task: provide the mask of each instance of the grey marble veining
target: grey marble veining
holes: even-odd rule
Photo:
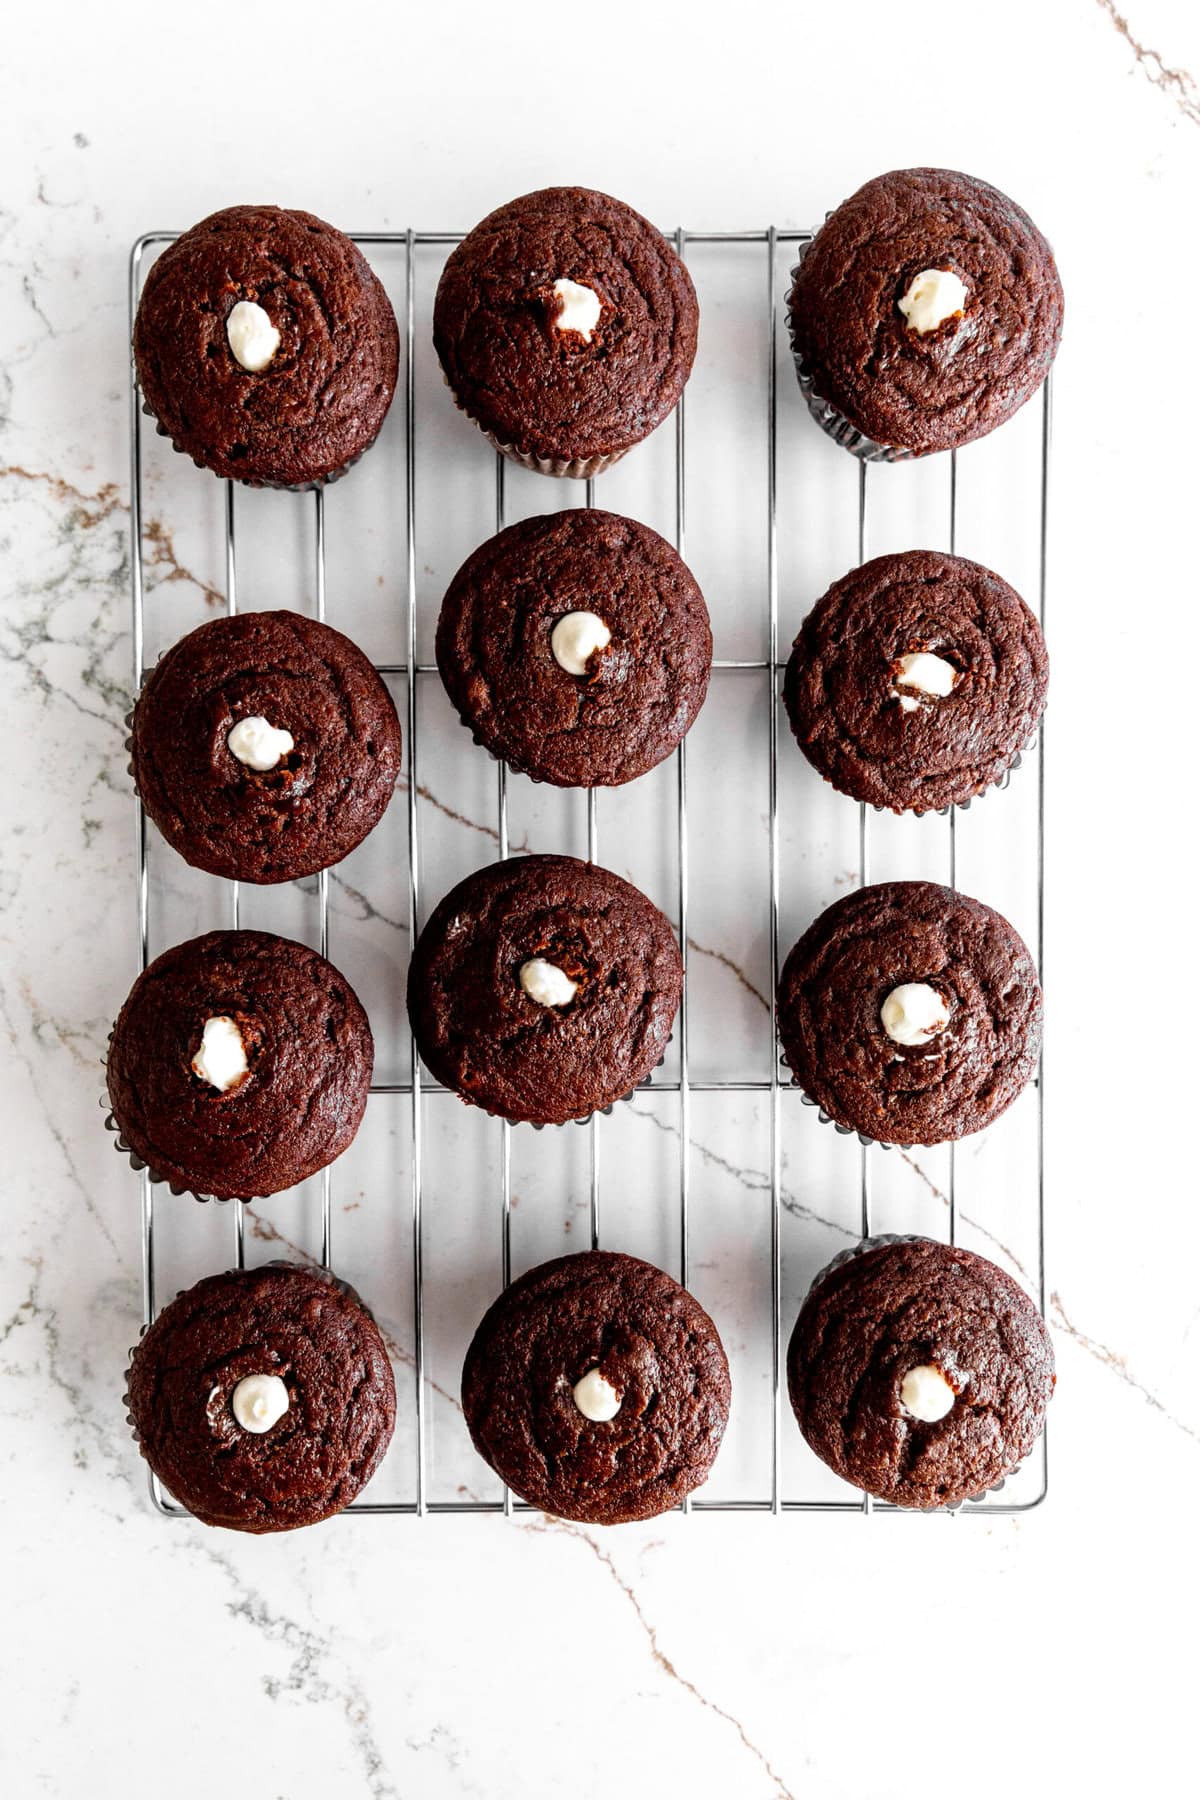
[[[650,118],[618,30],[595,42],[566,93],[541,92],[535,145],[515,144],[503,96],[522,76],[522,34],[472,8],[411,22],[375,68],[333,43],[319,97],[322,129],[294,102],[263,132],[240,77],[184,92],[194,24],[148,7],[72,25],[71,56],[60,56],[53,9],[11,27],[0,127],[9,179],[0,209],[0,674],[8,771],[0,871],[8,1168],[0,1259],[0,1396],[6,1793],[47,1795],[176,1793],[520,1797],[684,1789],[702,1796],[896,1795],[911,1770],[1007,1798],[1014,1778],[994,1722],[1015,1730],[1031,1791],[1184,1792],[1191,1775],[1188,1624],[1197,1588],[1189,1511],[1200,1426],[1191,1030],[1186,954],[1160,980],[1158,950],[1195,935],[1184,840],[1195,640],[1191,459],[1177,425],[1195,409],[1186,296],[1196,290],[1197,20],[1173,0],[1051,8],[1015,0],[1000,31],[973,13],[916,46],[911,20],[872,0],[854,21],[750,10],[720,45],[642,10],[640,53],[680,78]],[[1028,204],[1056,242],[1069,299],[1058,377],[1050,629],[1047,1149],[1049,1314],[1059,1360],[1048,1506],[1020,1521],[672,1518],[605,1534],[544,1519],[360,1520],[277,1541],[241,1540],[154,1518],[122,1413],[121,1373],[140,1318],[137,1189],[102,1128],[100,1059],[134,969],[132,819],[122,721],[130,703],[124,252],[136,232],[256,195],[312,207],[346,225],[465,225],[507,194],[557,178],[593,180],[668,221],[809,223],[860,179],[904,158],[976,169]],[[448,1100],[429,1101],[430,1187],[448,1233],[430,1274],[431,1477],[440,1492],[496,1491],[463,1443],[456,1367],[468,1322],[494,1292],[499,1246],[493,1191],[462,1192],[454,1172],[495,1158],[487,1127]],[[762,1387],[761,1241],[770,1190],[761,1095],[693,1108],[693,1283],[721,1314],[744,1395]],[[770,981],[765,930],[728,877],[696,888],[689,929],[695,1017],[728,1020],[726,1044],[691,1043],[694,1076],[725,1058],[762,1074]],[[199,474],[154,445],[145,498],[151,656],[222,602],[221,521]],[[332,601],[376,657],[400,659],[404,531],[379,456],[331,495]],[[387,1290],[380,1310],[403,1378],[413,1355],[401,1206],[373,1237],[378,1182],[404,1170],[404,1121],[385,1114],[337,1174],[334,1256]],[[452,738],[432,683],[420,785],[429,896],[495,851],[494,766]],[[334,950],[357,982],[380,992],[408,955],[402,795],[396,819],[331,881]],[[847,515],[797,409],[782,450],[781,637],[847,560]],[[605,1169],[617,1176],[605,1228],[670,1266],[678,1241],[654,1194],[677,1179],[677,1103],[645,1093],[605,1124]],[[713,500],[688,516],[688,542],[728,656],[760,654],[762,518]],[[839,1139],[795,1121],[784,1144],[785,1313],[811,1270],[856,1230],[833,1179]],[[523,1263],[587,1237],[583,1133],[543,1151],[514,1137],[514,1248]],[[795,760],[785,765],[785,939],[856,873],[856,849]],[[748,712],[722,693],[694,739],[697,863],[729,819],[739,857],[761,861],[767,798],[722,749]],[[423,630],[462,544],[487,531],[492,472],[468,437],[455,482],[419,491]],[[969,1241],[1030,1278],[1025,1212],[1003,1195],[1001,1138],[964,1155]],[[308,528],[288,496],[247,500],[243,595],[277,605]],[[972,814],[965,850],[1020,916],[1026,770]],[[742,302],[714,289],[688,421],[699,455],[737,457],[740,440],[702,372],[729,357]],[[638,839],[670,798],[653,786],[600,812],[616,866],[670,900],[673,866]],[[964,527],[998,564],[1026,553],[989,514],[1003,479],[1004,434],[964,470]],[[944,1231],[946,1171],[936,1155],[890,1158],[881,1206]],[[252,1256],[313,1254],[316,1198],[304,1194],[251,1210]],[[230,1255],[229,1209],[181,1212],[163,1281]],[[579,840],[577,813],[514,782],[513,847]],[[886,498],[874,549],[940,528],[939,502],[903,473]],[[670,523],[666,443],[597,497]],[[155,919],[177,936],[215,897],[161,857]],[[274,51],[278,92],[312,93],[301,9]],[[749,1399],[730,1440],[726,1491],[764,1475]],[[931,1727],[911,1699],[949,1646],[957,1690]],[[458,45],[486,33],[487,81],[461,69]],[[578,121],[600,107],[606,140],[580,156]],[[407,1048],[396,994],[384,1054],[398,1068]],[[1155,691],[1124,684],[1150,647]],[[294,895],[295,930],[312,931],[314,897]],[[460,90],[410,75],[458,64]],[[880,855],[938,854],[887,833]],[[561,502],[515,483],[514,506]]]

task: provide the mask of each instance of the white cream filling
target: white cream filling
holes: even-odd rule
[[[243,764],[261,773],[274,769],[282,758],[294,749],[294,739],[286,729],[273,727],[264,717],[255,715],[239,720],[230,731],[226,741],[231,753]]]
[[[955,1390],[935,1365],[918,1365],[908,1371],[901,1382],[900,1399],[907,1411],[919,1421],[932,1423],[944,1418],[953,1408],[956,1398]]]
[[[575,611],[562,616],[554,625],[551,635],[551,651],[559,666],[574,676],[588,675],[591,656],[611,643],[612,633],[601,617],[590,611]]]
[[[289,1410],[290,1399],[286,1385],[279,1376],[272,1374],[256,1374],[244,1378],[236,1385],[230,1398],[230,1406],[239,1425],[248,1432],[255,1434],[265,1433]]]
[[[602,307],[600,296],[590,287],[561,277],[553,283],[553,291],[560,303],[553,319],[554,328],[559,331],[575,331],[588,343],[600,318]]]
[[[545,1007],[556,1007],[568,1005],[578,991],[579,984],[572,980],[562,969],[542,958],[534,958],[525,962],[520,969],[520,982],[526,994],[537,1003]]]
[[[572,1388],[575,1406],[584,1417],[593,1422],[607,1422],[616,1416],[622,1404],[622,1396],[598,1369],[591,1369]]]
[[[917,273],[897,305],[909,328],[922,335],[933,331],[948,319],[962,315],[968,295],[968,289],[958,275],[951,270],[931,268]]]
[[[932,652],[922,651],[903,655],[898,659],[895,685],[899,688],[909,689],[933,698],[945,698],[952,692],[959,678],[959,672],[952,663]]]
[[[270,364],[279,347],[280,335],[266,311],[255,302],[242,300],[234,305],[226,319],[226,333],[231,352],[241,367],[250,372],[259,372]]]
[[[880,1018],[885,1031],[892,1041],[905,1046],[924,1045],[946,1028],[949,1021],[949,1009],[943,996],[936,988],[924,983],[904,983],[891,990],[880,1008]]]
[[[201,1046],[192,1060],[192,1068],[195,1074],[221,1092],[227,1092],[238,1084],[248,1072],[248,1062],[241,1034],[235,1021],[227,1016],[211,1016],[204,1023]]]

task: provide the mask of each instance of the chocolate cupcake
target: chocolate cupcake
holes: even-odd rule
[[[202,625],[170,649],[151,673],[132,714],[131,771],[147,812],[167,840],[188,863],[221,877],[272,884],[308,875],[343,859],[376,826],[391,798],[401,765],[401,731],[390,693],[367,658],[347,637],[327,626],[283,610],[216,619]]]
[[[497,1298],[478,1327],[466,1357],[462,1385],[463,1412],[477,1451],[519,1497],[550,1514],[581,1522],[605,1525],[648,1519],[673,1508],[706,1479],[718,1452],[728,1417],[731,1390],[727,1359],[715,1326],[700,1304],[666,1273],[627,1255],[592,1251],[556,1259],[530,1271]]]
[[[375,441],[395,395],[400,345],[395,317],[383,287],[351,239],[309,213],[264,206],[234,206],[213,214],[169,245],[150,269],[139,304],[132,346],[145,407],[179,451],[219,476],[256,486],[306,488],[334,480]]]
[[[1048,659],[1039,623],[1021,598],[1000,577],[976,563],[933,551],[913,551],[876,558],[839,579],[812,609],[797,636],[785,673],[784,700],[794,735],[810,762],[839,791],[880,808],[921,813],[964,803],[1004,777],[1036,730],[1047,697]]]
[[[215,931],[167,950],[138,977],[114,1026],[107,1063],[107,1090],[119,1146],[175,1191],[193,1191],[198,1198],[252,1199],[292,1187],[333,1161],[354,1139],[365,1107],[373,1068],[373,1041],[366,1014],[344,977],[328,961],[299,943],[258,931]]]
[[[692,281],[682,261],[659,232],[628,206],[594,190],[563,186],[530,193],[490,213],[450,254],[439,283],[434,310],[434,344],[454,399],[499,449],[526,467],[557,476],[585,477],[598,473],[651,433],[675,407],[690,373],[696,348],[698,309]]]
[[[1036,1065],[1041,1041],[1042,997],[1032,957],[1011,925],[990,907],[939,884],[911,880],[860,887],[831,906],[813,923],[788,955],[779,982],[777,1017],[784,1058],[799,1086],[834,1122],[871,1140],[897,1145],[933,1145],[980,1130],[1003,1112],[1027,1083]]]
[[[353,1290],[321,1271],[275,1264],[210,1276],[180,1295],[156,1318],[132,1353],[125,1399],[131,1426],[143,1456],[169,1493],[205,1525],[256,1533],[283,1531],[317,1523],[341,1511],[361,1492],[381,1462],[393,1433],[396,1410],[394,1376],[381,1333]]]
[[[906,1508],[937,1509],[979,1497],[1015,1470],[1036,1444],[1055,1383],[1053,1351],[1044,1321],[1026,1293],[1001,1269],[981,1256],[930,1239],[871,1240],[839,1257],[816,1279],[799,1314],[787,1355],[789,1397],[802,1433],[815,1453],[842,1478],[879,1499]]]
[[[704,598],[677,551],[649,527],[604,511],[577,509],[529,519],[505,529],[476,550],[454,577],[442,605],[436,640],[438,666],[449,697],[478,742],[514,769],[557,786],[620,785],[644,773],[669,755],[694,723],[708,688],[713,643]]]
[[[485,867],[460,882],[437,906],[422,933],[410,966],[407,1006],[418,1049],[434,1076],[468,1102],[512,1121],[556,1125],[583,1118],[628,1096],[663,1058],[682,991],[682,960],[670,923],[641,892],[614,873],[565,855],[527,855]]]
[[[1051,248],[1028,216],[1006,196],[984,182],[953,171],[921,168],[890,172],[867,183],[831,215],[802,255],[788,300],[788,323],[798,375],[814,416],[835,439],[862,457],[891,459],[955,448],[993,431],[1031,397],[1044,381],[1056,354],[1062,329],[1063,295]]]

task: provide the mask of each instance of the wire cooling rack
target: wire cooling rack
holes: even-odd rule
[[[769,1150],[767,1255],[771,1334],[757,1396],[735,1392],[735,1405],[754,1406],[770,1437],[761,1488],[729,1495],[701,1492],[684,1503],[684,1512],[894,1512],[836,1482],[813,1494],[792,1492],[783,1469],[795,1431],[783,1392],[783,1343],[795,1310],[784,1311],[782,1224],[796,1209],[785,1195],[782,1151],[786,1114],[803,1099],[780,1067],[770,1006],[760,1027],[770,1038],[761,1073],[751,1079],[715,1079],[694,1075],[689,1047],[689,777],[686,739],[674,757],[675,915],[685,972],[673,1068],[657,1070],[647,1087],[673,1109],[679,1171],[674,1195],[680,1280],[689,1286],[693,1272],[693,1125],[708,1096],[744,1096],[766,1110]],[[765,423],[765,655],[716,659],[713,684],[756,676],[764,697],[760,753],[767,767],[766,860],[770,982],[773,995],[781,964],[780,681],[788,647],[780,642],[780,532],[789,529],[789,509],[780,507],[780,414],[783,403],[804,411],[788,372],[782,313],[792,263],[812,232],[774,229],[669,234],[681,258],[710,246],[761,269],[761,338],[740,345],[727,379],[760,385]],[[398,1353],[398,1389],[409,1397],[408,1427],[389,1455],[406,1457],[411,1493],[397,1499],[361,1499],[347,1510],[358,1514],[505,1513],[524,1508],[507,1490],[487,1498],[463,1481],[451,1498],[429,1493],[429,1418],[435,1383],[428,1366],[425,1264],[435,1220],[424,1206],[427,1108],[458,1103],[423,1073],[414,1044],[408,1046],[407,1073],[373,1082],[368,1115],[391,1095],[407,1103],[407,1169],[398,1169],[404,1192],[375,1197],[374,1203],[401,1207],[408,1220],[411,1289],[406,1343]],[[403,289],[395,295],[404,337],[403,464],[405,656],[376,663],[381,675],[404,685],[409,942],[440,892],[426,896],[422,882],[423,730],[419,694],[437,667],[418,656],[417,268],[420,252],[442,253],[461,240],[457,234],[407,231],[353,234],[369,256],[386,251],[401,260]],[[146,680],[146,520],[142,399],[134,370],[131,391],[131,583],[134,692]],[[1029,1151],[1019,1175],[1031,1250],[1021,1271],[1044,1312],[1044,1081],[1039,1066]],[[1037,436],[1026,433],[1024,458],[1037,464],[1031,521],[1039,614],[1045,624],[1051,396],[1048,380],[1040,397]],[[140,1178],[144,1322],[152,1321],[160,1299],[156,1261],[163,1209],[195,1205],[154,1187],[143,1170]],[[842,1143],[838,1179],[854,1184],[853,1230],[866,1236],[882,1228],[873,1199],[880,1146]],[[856,484],[857,557],[866,560],[876,487],[896,478],[892,468],[858,461],[831,446],[838,483]],[[512,1126],[489,1121],[499,1140],[495,1207],[500,1279],[507,1284],[513,1268]],[[1035,955],[1043,969],[1045,765],[1044,729],[1036,742],[1036,769],[1017,778],[1036,783],[1036,821],[1020,852],[1036,868]],[[316,617],[327,617],[327,518],[343,489],[303,496]],[[1015,1498],[1009,1487],[956,1510],[985,1516],[1026,1511],[1046,1497],[1047,1455],[1044,1433]],[[587,1231],[593,1248],[602,1242],[606,1118],[587,1121]],[[673,537],[684,555],[689,498],[687,404],[682,400],[667,431],[673,434]],[[152,897],[146,816],[136,801],[136,907],[139,968],[150,959]],[[230,482],[223,494],[224,609],[238,611],[238,515],[246,494]],[[945,485],[949,550],[959,538],[959,456],[922,459]],[[176,232],[151,231],[136,240],[130,258],[129,297],[131,329],[148,256],[172,241]],[[319,1177],[318,1261],[328,1268],[334,1255],[333,1170]],[[496,765],[493,833],[501,857],[510,851],[510,781],[503,764]],[[945,1228],[952,1243],[960,1232],[958,1156],[952,1144],[945,1153]],[[959,880],[959,813],[952,808],[937,825],[951,885]],[[857,808],[857,880],[872,879],[872,811]],[[247,1210],[235,1202],[226,1209],[232,1258],[243,1267],[247,1253]],[[316,882],[317,939],[322,955],[330,952],[330,871]],[[587,857],[600,862],[604,853],[595,789],[585,795]],[[495,457],[494,529],[504,527],[512,471]],[[238,882],[224,883],[226,923],[237,928],[245,910]],[[151,1501],[164,1516],[187,1516],[151,1475]],[[477,436],[463,421],[462,454],[480,454]],[[573,483],[562,482],[557,505],[574,504]],[[458,1322],[468,1336],[479,1312]],[[463,737],[458,755],[479,755]],[[586,482],[586,505],[594,504],[594,481]],[[982,810],[1008,804],[988,798]],[[386,456],[383,439],[370,456]]]

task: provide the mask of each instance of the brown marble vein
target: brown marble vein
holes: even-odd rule
[[[722,1170],[744,1187],[755,1193],[770,1193],[770,1178],[764,1170],[738,1165],[714,1151],[693,1136],[691,1142],[692,1151],[707,1165]],[[781,1208],[791,1215],[823,1226],[852,1240],[858,1237],[858,1230],[823,1215],[805,1204],[788,1188],[782,1187],[780,1197]],[[1002,1253],[1027,1282],[1032,1279],[1022,1262],[992,1230],[959,1208],[961,1221],[987,1239]],[[949,1198],[907,1152],[899,1151],[900,1158],[948,1210]],[[630,1110],[663,1132],[679,1138],[679,1127],[631,1101]]]
[[[1195,124],[1200,124],[1200,91],[1191,75],[1185,69],[1168,66],[1158,52],[1143,45],[1135,36],[1127,20],[1118,10],[1114,0],[1095,0],[1100,8],[1108,17],[1116,30],[1132,52],[1138,65],[1151,83],[1173,100],[1185,117]]]
[[[116,513],[128,513],[129,505],[117,483],[108,482],[91,494],[60,477],[14,464],[1,464],[0,481],[19,481],[45,487],[53,499],[70,509],[72,522],[83,530],[92,530],[106,522]],[[175,551],[172,535],[159,519],[149,518],[143,523],[143,555],[146,568],[155,577],[154,586],[183,582],[196,587],[209,605],[224,605],[221,593],[181,564]]]
[[[269,1220],[256,1213],[249,1203],[244,1210],[244,1216],[249,1226],[251,1236],[258,1241],[283,1247],[301,1263],[314,1268],[321,1266],[320,1259],[288,1238]],[[372,1308],[375,1319],[393,1362],[415,1370],[415,1355],[398,1341],[380,1317]],[[426,1374],[425,1385],[436,1395],[461,1414],[461,1403],[458,1396],[446,1389]]]
[[[610,1554],[580,1525],[543,1514],[542,1518],[525,1521],[518,1529],[535,1533],[555,1532],[564,1534],[585,1545],[609,1575],[627,1601],[648,1644],[652,1658],[663,1674],[683,1688],[699,1705],[731,1727],[748,1753],[753,1757],[772,1783],[779,1800],[798,1800],[762,1749],[751,1739],[740,1719],[705,1694],[676,1665],[661,1647],[657,1629],[647,1617],[632,1585],[622,1576]]]
[[[1032,1280],[1025,1265],[997,1235],[979,1221],[959,1209],[959,1217],[976,1232],[987,1239],[1001,1252],[1028,1284]],[[910,1153],[898,1147],[897,1152],[901,1160],[917,1175],[934,1197],[940,1201],[948,1210],[950,1203],[948,1194],[938,1187]]]
[[[451,821],[489,838],[498,845],[499,841],[498,827],[480,823],[457,811],[438,798],[427,785],[418,783],[417,794]],[[509,850],[516,853],[529,852],[530,846],[527,838],[516,842],[510,841]],[[402,776],[398,782],[396,791],[406,793],[410,790],[407,778]]]
[[[724,952],[700,943],[697,939],[689,934],[687,941],[689,950],[714,960],[731,972],[739,983],[761,1007],[770,1013],[771,1007],[767,997],[757,988],[744,971],[729,955]]]
[[[1068,1317],[1059,1294],[1055,1290],[1050,1297],[1052,1325],[1061,1330],[1087,1353],[1143,1398],[1150,1407],[1187,1436],[1200,1443],[1200,1431],[1171,1412],[1156,1395],[1130,1372],[1125,1358],[1077,1328]]]
[[[770,1194],[770,1177],[763,1170],[736,1164],[704,1144],[693,1135],[689,1147],[708,1166],[719,1169],[752,1193]],[[796,1217],[807,1219],[851,1239],[857,1238],[858,1233],[808,1207],[789,1191],[783,1188],[779,1201],[784,1210]],[[679,1127],[632,1101],[628,1105],[631,1112],[665,1134],[679,1138]]]
[[[11,480],[45,486],[56,501],[72,508],[76,522],[82,529],[91,529],[107,520],[117,510],[128,510],[128,504],[121,497],[118,483],[104,483],[96,492],[90,494],[60,477],[14,464],[2,464],[0,468],[0,480]]]

